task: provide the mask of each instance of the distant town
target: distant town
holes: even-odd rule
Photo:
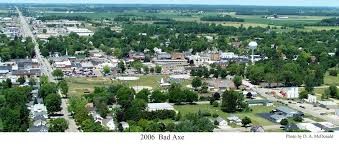
[[[249,8],[245,11],[241,8],[214,9],[207,6],[196,7],[192,6],[172,7],[132,6],[124,8],[106,6],[102,7],[94,5],[87,10],[77,5],[57,7],[34,4],[7,5],[0,9],[0,132],[7,132],[335,132],[339,131],[339,78],[338,74],[339,60],[339,37],[338,18],[329,16],[339,14],[315,14],[305,6],[304,14],[292,14],[300,11],[271,8],[273,13],[250,15],[260,8]]]

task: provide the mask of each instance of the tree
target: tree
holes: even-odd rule
[[[196,89],[197,88],[201,86],[202,85],[202,81],[200,77],[195,77],[192,81],[192,87]]]
[[[213,95],[213,99],[216,100],[220,100],[220,94],[217,92],[216,91]]]
[[[162,67],[158,65],[156,65],[155,70],[156,73],[161,73],[162,71]]]
[[[160,90],[155,90],[151,93],[150,100],[151,102],[156,103],[161,103],[166,102],[168,98],[166,94],[167,93],[165,93]]]
[[[18,82],[21,84],[24,84],[26,81],[25,77],[22,76],[18,78],[17,81]]]
[[[247,125],[253,122],[251,120],[250,118],[246,116],[246,118],[245,116],[242,120],[242,125],[245,127],[249,126]]]
[[[66,129],[67,131],[68,127],[68,122],[63,118],[59,118],[55,119],[52,119],[49,123],[49,132],[65,132]]]
[[[221,109],[222,111],[232,113],[237,111],[241,111],[247,108],[248,106],[248,105],[245,101],[244,103],[244,99],[243,95],[233,90],[228,91],[227,89],[223,94],[222,96],[222,100]]]
[[[7,78],[3,83],[3,86],[6,90],[8,88],[12,88],[12,83],[11,79]]]
[[[143,67],[143,65],[141,61],[137,60],[137,61],[132,62],[132,64],[131,64],[133,68],[137,70],[139,74],[140,72],[141,74],[141,70]]]
[[[121,73],[124,73],[126,69],[125,64],[122,60],[118,63],[118,68],[120,69]]]
[[[36,82],[34,78],[30,78],[29,81],[29,85],[31,86],[36,85]]]
[[[104,129],[100,124],[96,123],[92,120],[91,119],[87,119],[81,123],[81,129],[85,132],[103,132],[104,130]]]
[[[150,70],[148,66],[144,66],[143,69],[144,73],[147,74],[148,74]]]
[[[290,123],[289,122],[288,119],[284,118],[286,119],[282,119],[280,122],[281,125],[286,126]]]
[[[49,94],[53,93],[57,93],[57,85],[54,83],[44,83],[46,84],[42,84],[41,88],[39,94],[40,92],[40,97],[44,98]]]
[[[239,87],[242,83],[242,77],[240,76],[235,76],[233,80],[234,83],[237,89],[239,88]]]
[[[69,88],[69,87],[66,81],[64,80],[63,80],[58,83],[58,87],[59,87],[62,93],[63,94],[67,96]]]
[[[198,97],[199,97],[197,93],[193,91],[186,89],[182,91],[183,93],[181,94],[183,94],[185,99],[183,100],[186,102],[190,102],[191,103],[197,101],[198,101]]]
[[[150,73],[154,73],[155,72],[155,68],[153,67],[150,68]]]
[[[305,76],[304,82],[305,86],[305,89],[308,93],[312,93],[314,89],[315,84],[316,86],[315,82],[315,78],[316,80],[314,73],[310,72]]]
[[[293,119],[294,121],[298,122],[302,122],[303,121],[303,117],[299,115],[298,116],[294,116]]]
[[[107,65],[106,64],[103,68],[104,75],[105,74],[109,74],[111,71],[110,67]]]
[[[114,48],[113,55],[119,59],[121,59],[123,57],[123,53],[122,53],[121,49],[117,48],[115,50]]]
[[[52,75],[58,79],[64,78],[63,77],[64,75],[61,69],[55,69],[54,71],[53,69]]]
[[[46,105],[47,110],[50,114],[51,113],[57,112],[61,110],[61,98],[58,94],[54,93],[50,93],[52,94],[48,94],[44,100],[44,102]]]
[[[337,95],[337,91],[338,93],[337,87],[334,85],[332,85],[328,88],[330,92],[329,93],[331,97],[335,98]]]
[[[144,101],[147,102],[149,101],[149,97],[148,96],[150,95],[150,91],[147,89],[143,89],[137,93],[135,98],[140,99],[146,100]]]
[[[304,90],[300,92],[299,97],[301,99],[307,99],[308,98],[308,94],[310,94],[305,90]]]
[[[43,29],[43,33],[46,34],[47,33],[47,29]]]

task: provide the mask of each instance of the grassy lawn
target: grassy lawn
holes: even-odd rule
[[[222,111],[221,112],[220,107],[214,107],[208,104],[203,104],[199,105],[176,105],[173,107],[184,115],[185,115],[189,113],[195,113],[199,111],[199,110],[203,112],[208,112],[212,114],[212,115],[215,113],[222,117],[222,118],[227,119],[227,117],[231,114]],[[256,114],[262,113],[266,113],[271,111],[274,107],[258,106],[253,106],[255,107],[251,107],[253,111],[251,112],[245,112],[235,113],[235,115],[240,116],[238,117],[243,118],[246,116],[250,118],[251,119],[253,124],[257,125],[261,125],[265,126],[270,125],[274,125],[274,123],[270,121],[265,119],[258,115]]]
[[[90,91],[90,92],[94,90],[94,87],[101,87],[108,86],[112,84],[119,84],[117,83],[125,84],[131,87],[136,86],[148,86],[154,88],[152,89],[156,89],[160,88],[160,83],[161,78],[168,78],[168,76],[162,75],[143,75],[145,76],[141,76],[139,80],[130,81],[126,81],[112,80],[109,78],[100,77],[96,78],[73,78],[75,77],[70,78],[66,78],[67,83],[68,81],[69,87],[69,96],[74,97],[79,97],[84,94],[84,91]],[[191,80],[186,80],[182,82],[181,83],[183,87],[191,83]]]
[[[339,86],[339,75],[337,76],[330,76],[328,72],[326,72],[324,79],[324,84],[327,85],[334,85]]]
[[[84,94],[84,91],[93,91],[94,89],[94,87],[101,87],[110,85],[112,82],[110,79],[106,78],[68,78],[64,79],[68,82],[69,88],[69,96],[74,97],[79,97]]]

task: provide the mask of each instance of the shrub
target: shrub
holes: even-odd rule
[[[329,73],[330,76],[337,76],[338,72],[337,70],[330,70]]]
[[[219,105],[220,104],[216,101],[215,101],[212,103],[213,107],[218,107]]]
[[[213,113],[212,117],[215,118],[217,118],[219,115],[217,113]]]
[[[214,125],[219,125],[219,122],[216,120],[214,120]]]

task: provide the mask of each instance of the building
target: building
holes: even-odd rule
[[[168,59],[166,60],[171,59],[172,59],[172,55],[166,52],[158,52],[160,53],[156,53],[156,58],[159,60],[163,60]]]
[[[250,130],[250,132],[265,132],[263,127],[261,126],[252,126]]]
[[[332,101],[318,101],[320,107],[332,109],[337,109],[338,107],[337,103]]]
[[[303,130],[307,130],[311,132],[322,132],[326,131],[321,128],[311,123],[298,123],[295,125],[297,125],[299,129]]]
[[[279,113],[280,112],[285,115],[289,117],[297,116],[298,115],[302,115],[301,112],[299,112],[288,107],[284,106],[281,106],[276,109]]]
[[[129,56],[130,59],[139,60],[144,60],[145,58],[145,54],[141,52],[131,52],[130,51]]]
[[[103,119],[101,125],[102,125],[107,128],[108,128],[108,130],[112,131],[116,130],[116,125],[115,125],[113,117],[106,117],[106,119]]]
[[[317,97],[314,95],[308,94],[308,98],[303,100],[307,101],[305,102],[312,103],[317,103]]]
[[[90,36],[94,35],[94,32],[93,32],[86,28],[69,27],[66,28],[67,32],[67,33],[71,33],[73,32],[79,35],[80,36]]]
[[[146,110],[150,112],[160,110],[175,110],[173,106],[171,104],[167,103],[148,103],[146,109]]]
[[[216,120],[217,121],[219,126],[228,126],[228,122],[222,118],[221,117],[217,117]]]
[[[241,126],[242,125],[242,121],[239,117],[235,115],[230,115],[232,116],[227,117],[227,120],[231,123]]]
[[[275,112],[269,116],[271,120],[277,123],[281,123],[279,122],[283,119],[285,119],[296,116],[303,116],[304,114],[302,112],[296,111],[288,107],[284,106],[279,106],[281,107],[276,108]]]
[[[249,106],[273,106],[273,102],[269,100],[265,99],[260,99],[258,100],[246,100],[246,102],[247,102]]]
[[[120,124],[124,131],[125,130],[129,128],[129,124],[126,122],[120,122]]]
[[[230,89],[234,89],[236,88],[233,82],[234,81],[228,80],[214,79],[216,80],[208,80],[207,82],[210,88],[215,90],[216,91],[222,91]]]
[[[191,64],[192,61],[195,66],[208,65],[211,61],[210,56],[206,55],[204,55],[200,54],[199,56],[198,54],[194,55],[188,56],[188,58]]]
[[[328,122],[316,122],[318,123],[313,123],[314,126],[315,124],[315,126],[320,128],[322,130],[327,132],[334,131],[335,131],[339,128],[337,127],[332,123]]]
[[[185,58],[183,53],[175,52],[173,52],[171,56],[173,60],[184,60]]]

